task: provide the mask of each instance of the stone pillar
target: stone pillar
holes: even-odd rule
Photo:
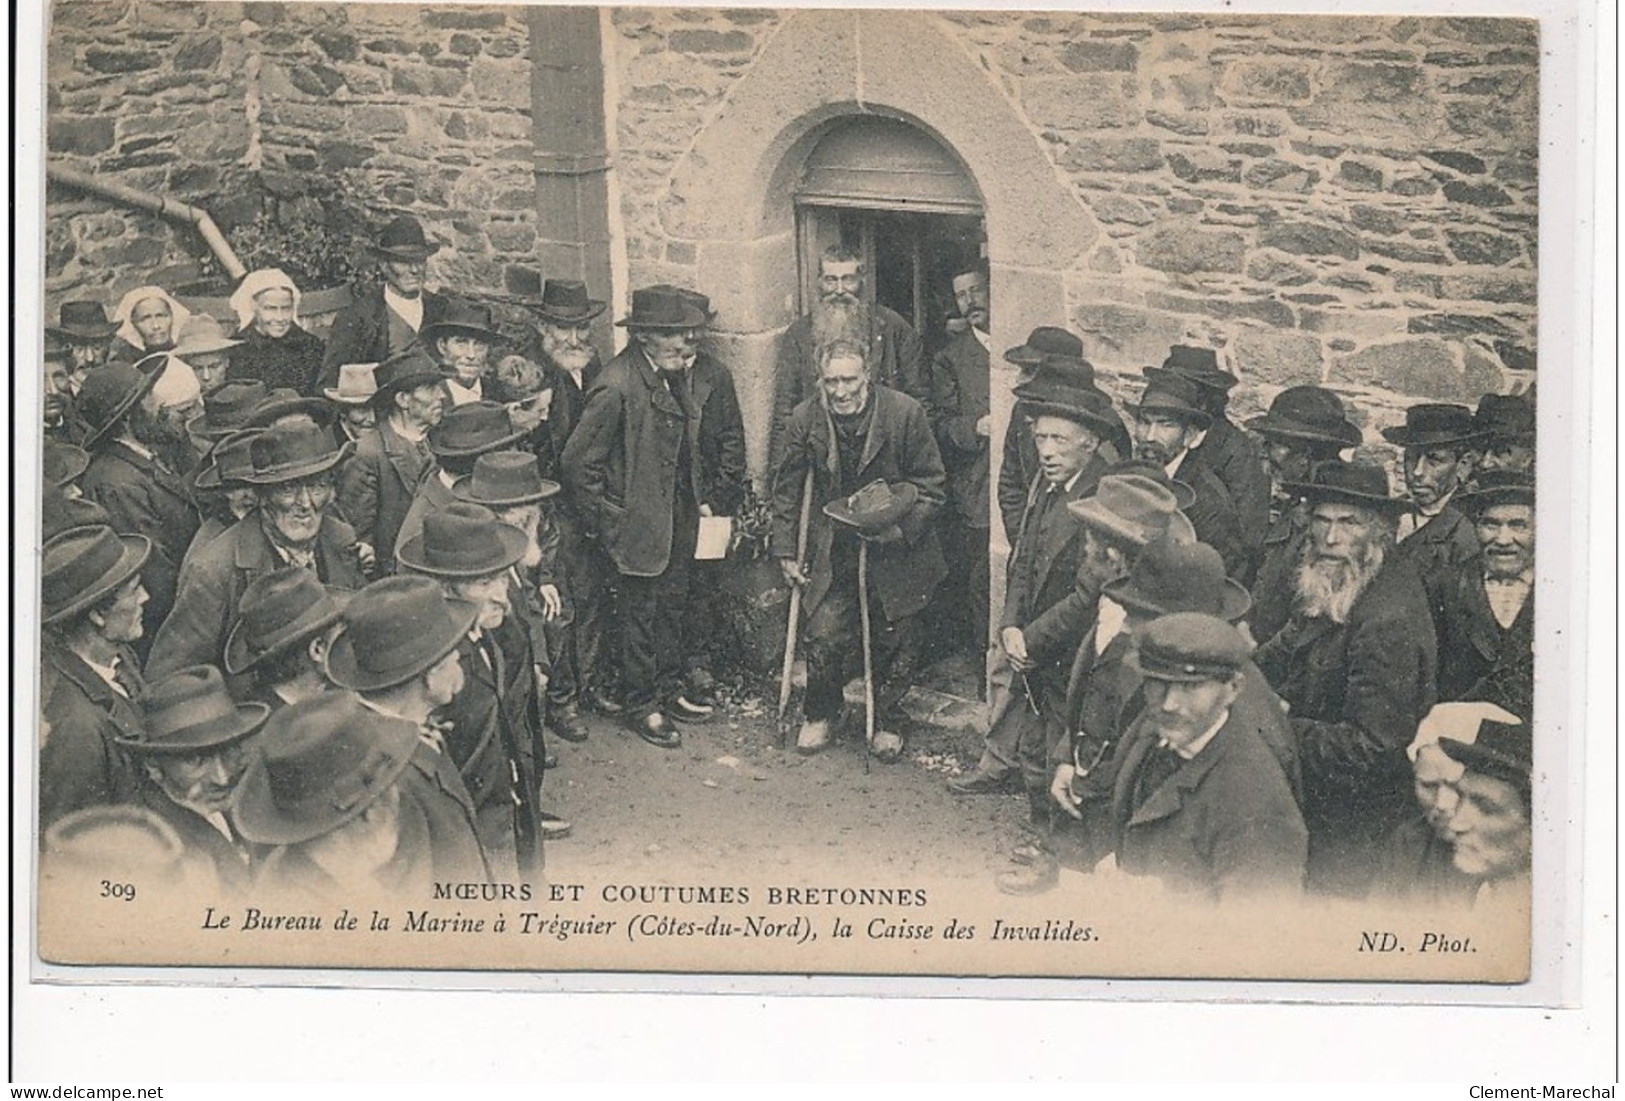
[[[532,108],[538,225],[537,256],[545,277],[583,279],[594,297],[612,299],[608,185],[609,168],[599,14],[595,7],[545,6],[527,11],[532,67]],[[611,310],[594,320],[594,341],[606,361],[613,353]]]

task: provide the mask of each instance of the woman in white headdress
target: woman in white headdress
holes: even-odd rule
[[[297,321],[301,293],[290,277],[279,269],[260,269],[247,274],[229,300],[239,320],[239,329],[234,338],[242,342],[230,352],[229,377],[236,381],[259,379],[270,389],[290,389],[303,396],[315,395],[324,353],[324,341],[301,327]]]
[[[181,329],[192,314],[161,287],[148,285],[135,288],[122,297],[114,314],[119,326],[116,335],[123,341],[116,349],[116,358],[131,363],[151,353],[173,349]]]

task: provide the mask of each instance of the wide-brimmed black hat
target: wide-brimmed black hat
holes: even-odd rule
[[[326,692],[281,709],[266,722],[260,741],[260,749],[239,782],[231,812],[232,823],[243,839],[262,845],[292,845],[321,837],[357,817],[395,784],[409,765],[418,742],[419,729],[416,723],[387,716],[368,707],[349,692]]]
[[[1333,459],[1315,464],[1308,483],[1285,483],[1282,488],[1288,493],[1306,499],[1311,505],[1323,501],[1336,501],[1396,513],[1408,511],[1412,506],[1408,500],[1390,495],[1387,473],[1380,466]]]
[[[1268,438],[1279,438],[1332,447],[1341,450],[1358,446],[1362,439],[1361,430],[1348,419],[1341,399],[1329,389],[1312,385],[1300,385],[1282,390],[1274,399],[1266,413],[1247,422],[1248,429]]]
[[[540,320],[560,326],[579,327],[602,313],[606,307],[606,302],[590,298],[586,284],[578,280],[549,279],[541,286],[540,296],[531,296],[521,289],[521,294],[526,295],[526,305],[530,307]]]
[[[490,308],[482,304],[453,300],[447,307],[442,316],[433,323],[425,325],[419,332],[419,340],[428,348],[435,348],[440,339],[453,336],[465,336],[480,340],[488,344],[497,344],[504,340],[502,334],[495,329]]]
[[[1150,679],[1186,683],[1231,679],[1244,668],[1254,649],[1252,643],[1231,623],[1221,618],[1196,612],[1182,612],[1162,616],[1146,626],[1125,662],[1133,669]]]
[[[242,475],[241,481],[249,485],[268,486],[294,481],[331,470],[348,457],[352,444],[337,444],[329,429],[292,422],[269,427],[253,436],[248,445],[251,468]]]
[[[59,324],[46,328],[46,332],[73,343],[101,343],[106,341],[119,329],[119,323],[108,319],[103,306],[97,301],[76,301],[61,304],[59,311]]]
[[[670,284],[656,284],[648,289],[674,294],[688,301],[704,314],[708,323],[715,319],[716,313],[712,308],[709,296],[699,291]]]
[[[1477,473],[1473,487],[1451,499],[1467,515],[1475,517],[1485,509],[1499,504],[1521,504],[1533,506],[1535,502],[1535,484],[1532,476],[1520,470],[1488,470]]]
[[[253,734],[271,714],[268,704],[258,702],[236,703],[227,689],[221,670],[209,664],[181,668],[149,684],[141,702],[145,720],[137,735],[115,737],[115,743],[138,755],[192,754],[229,745]]]
[[[302,395],[290,388],[281,387],[269,390],[261,401],[249,413],[244,427],[268,427],[281,418],[296,415],[306,415],[320,425],[330,425],[334,416],[333,408],[323,399]]]
[[[1477,439],[1478,431],[1474,424],[1472,412],[1464,405],[1438,403],[1424,403],[1408,407],[1403,425],[1383,429],[1381,435],[1390,442],[1405,447],[1430,447],[1466,444]]]
[[[352,597],[340,617],[344,627],[331,645],[327,661],[329,678],[342,687],[364,692],[397,686],[429,670],[455,648],[475,625],[479,610],[476,604],[446,597],[439,583],[428,577],[404,575],[382,579],[363,588]]]
[[[1033,368],[1052,360],[1087,364],[1082,340],[1064,328],[1049,326],[1039,326],[1031,331],[1025,342],[1005,351],[1003,356],[1006,361],[1024,367]]]
[[[1172,345],[1168,356],[1159,367],[1145,367],[1142,372],[1150,382],[1172,376],[1177,376],[1196,383],[1204,389],[1223,395],[1240,382],[1235,375],[1219,367],[1216,353],[1213,349],[1179,345]]]
[[[1532,786],[1533,749],[1531,727],[1526,723],[1509,724],[1485,718],[1480,724],[1476,740],[1471,743],[1448,737],[1440,737],[1438,744],[1445,753],[1468,770],[1508,782],[1527,794]]]
[[[1192,486],[1168,475],[1165,467],[1152,461],[1129,458],[1119,461],[1106,469],[1103,475],[1138,475],[1151,480],[1167,489],[1173,496],[1177,507],[1183,511],[1195,503],[1196,493]]]
[[[440,423],[428,430],[426,437],[431,452],[441,458],[465,458],[503,449],[527,435],[526,429],[515,429],[508,409],[500,404],[488,401],[474,401],[453,407],[444,414]]]
[[[1173,415],[1205,431],[1212,423],[1212,415],[1205,404],[1208,399],[1203,386],[1182,375],[1171,373],[1162,373],[1150,381],[1137,403],[1130,404],[1126,407],[1136,414],[1155,412]]]
[[[561,489],[559,483],[542,477],[537,457],[532,453],[517,451],[500,451],[479,456],[470,475],[457,479],[452,488],[453,494],[461,500],[490,508],[508,508],[540,501],[558,494]]]
[[[394,393],[415,389],[421,386],[438,384],[444,376],[440,368],[420,340],[415,340],[404,349],[390,356],[376,366],[373,372],[377,398],[384,398]]]
[[[305,640],[338,620],[352,593],[324,585],[311,570],[290,566],[256,577],[245,589],[239,604],[238,617],[226,638],[224,660],[225,672],[235,675],[246,672],[265,659],[281,653],[291,646]]]
[[[204,395],[202,412],[186,425],[195,436],[205,440],[218,440],[249,427],[256,413],[270,398],[271,392],[260,379],[246,380],[229,380],[212,393]]]
[[[253,472],[251,441],[264,430],[260,429],[245,429],[216,441],[205,454],[201,465],[193,480],[194,489],[209,491],[249,485],[245,477]]]
[[[1251,607],[1251,597],[1242,586],[1226,576],[1223,561],[1217,550],[1205,543],[1182,544],[1164,535],[1146,545],[1135,559],[1128,575],[1109,582],[1103,588],[1104,595],[1121,606],[1145,615],[1160,616],[1181,612],[1196,612],[1234,622],[1242,618]]]
[[[685,330],[702,328],[709,322],[705,311],[675,288],[646,287],[633,291],[631,311],[627,316],[616,322],[617,326],[654,330]]]
[[[415,572],[439,577],[458,578],[484,577],[508,569],[524,556],[528,539],[522,531],[498,520],[488,507],[459,500],[427,514],[420,532],[401,546],[397,556],[401,565]]]
[[[1494,441],[1533,444],[1536,432],[1536,410],[1533,402],[1524,397],[1516,395],[1484,394],[1473,417],[1475,430],[1485,442]]]
[[[42,484],[48,488],[60,488],[74,481],[88,469],[90,458],[84,449],[48,438],[43,441],[42,462]]]
[[[1013,391],[1028,416],[1057,416],[1083,425],[1104,437],[1122,429],[1112,408],[1110,398],[1091,386],[1063,385],[1053,381],[1036,379],[1015,387]]]
[[[169,355],[166,351],[145,356],[133,364],[116,362],[87,371],[75,404],[88,429],[84,445],[89,450],[153,389],[169,365]]]
[[[863,534],[878,534],[898,523],[914,506],[918,499],[918,487],[912,482],[889,483],[883,480],[875,480],[851,495],[827,503],[824,507],[825,514],[839,523],[856,528]]]
[[[48,625],[62,621],[94,606],[136,575],[151,553],[152,543],[148,537],[136,534],[120,535],[109,526],[97,525],[67,529],[47,540],[42,549],[41,572],[41,622]]]
[[[439,244],[428,240],[421,224],[414,216],[404,214],[398,216],[386,225],[373,245],[374,252],[387,259],[406,261],[422,261],[439,250]]]

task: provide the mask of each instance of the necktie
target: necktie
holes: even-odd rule
[[[139,701],[143,693],[143,686],[139,677],[128,668],[121,657],[115,656],[112,664],[113,676],[118,688],[127,698],[133,702]]]
[[[1158,745],[1144,760],[1136,779],[1136,807],[1144,804],[1183,764],[1183,760],[1167,743]]]

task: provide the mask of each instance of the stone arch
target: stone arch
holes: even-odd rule
[[[795,275],[793,188],[807,156],[833,122],[861,114],[885,115],[921,128],[955,156],[983,195],[994,311],[992,340],[999,346],[1014,346],[1034,325],[1055,323],[1066,316],[1066,276],[1101,235],[1098,225],[1046,155],[1034,130],[995,83],[927,13],[807,10],[790,17],[728,93],[715,115],[674,167],[662,217],[671,237],[695,243],[699,285],[706,288],[718,310],[719,338],[730,347],[749,426],[761,428],[750,439],[751,468],[760,476],[766,464],[765,415],[770,407],[774,345],[779,332],[793,319]],[[995,421],[1004,422],[1008,387],[994,385]]]

